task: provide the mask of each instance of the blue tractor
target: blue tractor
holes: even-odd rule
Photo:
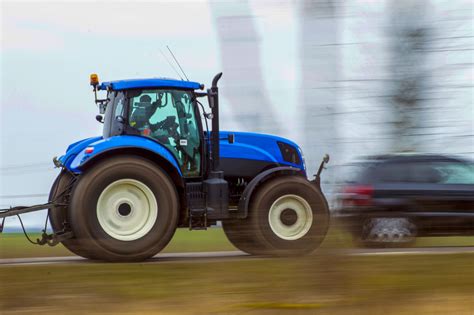
[[[54,159],[54,164],[62,169],[52,187],[46,207],[54,234],[44,234],[40,243],[53,245],[60,242],[73,253],[91,259],[110,261],[140,261],[156,255],[168,244],[177,228],[204,229],[221,221],[226,235],[232,244],[244,252],[261,255],[299,255],[311,253],[319,246],[327,232],[329,221],[328,204],[320,188],[320,174],[329,157],[325,157],[314,180],[308,180],[301,148],[292,141],[276,136],[252,133],[219,131],[219,101],[217,84],[223,73],[219,73],[213,79],[211,88],[205,91],[203,85],[195,82],[158,78],[126,80],[99,83],[97,75],[91,75],[91,83],[100,112],[96,119],[103,124],[103,135],[78,141],[70,145],[63,156]],[[39,206],[11,208],[0,213],[0,217],[37,210]],[[210,112],[206,113],[200,98],[207,98]],[[98,90],[106,93],[105,99],[98,99]],[[211,121],[212,131],[208,130],[207,120]]]

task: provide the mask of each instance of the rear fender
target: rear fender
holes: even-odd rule
[[[298,168],[287,166],[282,166],[269,169],[261,173],[254,178],[248,184],[244,190],[239,200],[238,209],[237,213],[233,213],[232,216],[234,218],[246,218],[248,214],[248,210],[251,197],[254,192],[258,186],[262,184],[271,178],[278,176],[293,175],[299,175],[305,178],[305,171]]]
[[[161,160],[163,160],[168,164],[182,177],[182,174],[178,162],[171,152],[164,146],[150,139],[139,136],[134,136],[122,135],[99,140],[95,142],[89,143],[87,147],[82,149],[68,166],[69,170],[75,173],[81,173],[89,165],[93,164],[93,162],[105,156],[118,155],[118,154],[129,153],[137,150],[142,152],[146,152],[151,156],[157,157]]]

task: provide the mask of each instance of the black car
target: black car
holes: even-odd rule
[[[357,171],[351,171],[354,178],[346,183],[340,196],[340,207],[338,215],[345,228],[351,232],[357,244],[367,246],[372,245],[376,246],[412,243],[417,236],[431,236],[474,235],[474,164],[470,161],[439,155],[385,155],[372,157],[356,164]]]

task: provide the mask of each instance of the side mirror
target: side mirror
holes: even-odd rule
[[[228,134],[228,141],[231,145],[232,144],[235,142],[235,135],[233,134]]]
[[[100,123],[104,123],[103,120],[103,116],[101,115],[96,115],[96,117],[95,117],[98,122]]]
[[[100,102],[99,105],[99,113],[101,114],[105,114],[107,105],[105,102]]]

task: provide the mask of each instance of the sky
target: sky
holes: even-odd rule
[[[0,149],[0,208],[12,205],[44,203],[51,184],[59,171],[52,166],[52,158],[63,154],[69,144],[83,138],[100,135],[102,126],[94,118],[98,112],[89,83],[89,75],[96,72],[102,81],[132,78],[157,77],[178,77],[160,53],[169,45],[191,80],[209,85],[214,75],[222,70],[216,19],[222,14],[239,14],[242,7],[237,0],[226,0],[215,6],[207,1],[166,1],[126,2],[110,1],[50,2],[44,1],[14,2],[0,1],[1,32],[0,59],[1,68]],[[322,150],[332,154],[331,165],[340,165],[359,155],[380,153],[386,151],[391,108],[378,97],[385,94],[388,65],[390,61],[388,35],[389,28],[388,1],[360,0],[340,3],[342,7],[335,18],[338,26],[329,53],[335,52],[339,58],[334,93],[337,106],[329,110],[319,107],[323,121],[329,111],[334,124],[334,146],[314,151],[302,149],[310,161],[319,161]],[[473,47],[472,2],[432,0],[424,9],[430,12],[434,21],[428,21],[436,30],[438,38],[453,36],[462,38],[453,44],[472,49],[449,52],[438,51],[430,54],[429,71],[433,70],[438,87],[433,95],[439,100],[430,103],[433,109],[425,118],[435,131],[424,139],[423,148],[432,152],[473,154]],[[249,0],[249,5],[258,36],[263,84],[270,101],[279,135],[304,144],[304,132],[299,121],[308,113],[301,112],[301,55],[299,14],[304,10],[300,1],[263,1]],[[221,100],[221,129],[244,130],[241,123],[232,118],[230,103],[224,96]],[[27,224],[38,226],[45,214],[44,213],[24,215]],[[225,72],[219,86],[225,92],[226,78]],[[325,100],[314,99],[316,111],[319,103],[324,104]],[[19,225],[15,219],[10,219],[10,225]],[[266,126],[269,133],[273,126]]]

